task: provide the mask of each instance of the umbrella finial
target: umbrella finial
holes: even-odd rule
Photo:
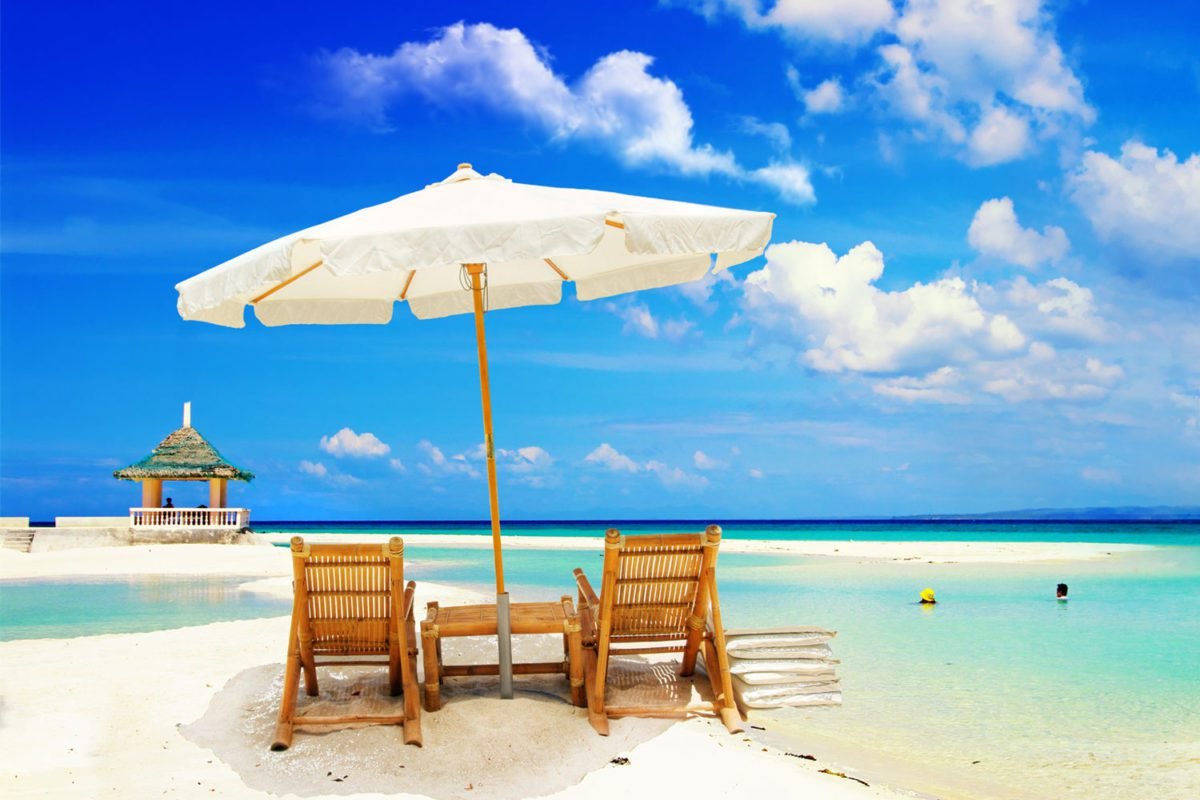
[[[478,173],[472,168],[472,164],[468,162],[462,162],[457,165],[456,171],[446,178],[432,186],[441,185],[453,184],[482,178],[483,176]]]

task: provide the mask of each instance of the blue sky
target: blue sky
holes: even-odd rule
[[[194,425],[231,459],[259,476],[230,495],[259,519],[486,518],[474,334],[467,317],[421,322],[402,312],[391,325],[228,330],[178,319],[173,284],[271,238],[438,181],[463,160],[522,182],[596,188],[777,212],[772,250],[721,280],[604,301],[498,312],[488,316],[503,513],[510,518],[803,517],[986,511],[1010,507],[1200,503],[1200,45],[1191,5],[1057,1],[674,2],[605,5],[480,3],[205,4],[87,4],[56,15],[33,3],[7,3],[2,34],[2,272],[0,276],[0,514],[34,516],[118,513],[138,501],[137,486],[110,478],[179,425],[182,402],[192,400]],[[198,486],[176,486],[177,505],[203,502]]]

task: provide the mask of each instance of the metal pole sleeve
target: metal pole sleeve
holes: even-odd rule
[[[500,695],[501,699],[512,699],[514,695],[513,682],[510,601],[508,593],[497,593],[497,611],[499,658]]]

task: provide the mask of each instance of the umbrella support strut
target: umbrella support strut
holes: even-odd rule
[[[501,699],[511,699],[513,694],[511,635],[511,623],[509,597],[504,587],[497,480],[493,439],[490,391],[487,358],[482,291],[482,276],[486,265],[479,263],[465,264],[471,281],[477,342],[489,493],[491,529],[492,533],[497,595],[497,622],[500,687]]]

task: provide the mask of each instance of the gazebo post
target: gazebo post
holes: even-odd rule
[[[142,486],[142,508],[160,508],[162,505],[162,479],[146,478],[141,480]]]
[[[209,502],[208,504],[210,508],[222,508],[226,507],[227,490],[226,491],[227,482],[225,479],[217,478],[208,480],[209,488]]]

